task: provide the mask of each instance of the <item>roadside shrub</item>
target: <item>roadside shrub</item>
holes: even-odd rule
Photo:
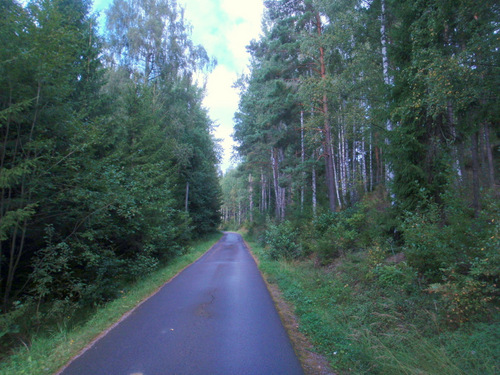
[[[34,316],[37,327],[53,320],[59,320],[63,317],[74,312],[78,308],[77,303],[82,297],[86,284],[74,271],[74,267],[79,261],[78,257],[75,253],[75,249],[70,242],[61,241],[55,233],[53,226],[50,225],[46,227],[46,246],[36,252],[32,262],[33,271],[30,276],[32,281],[30,293],[30,297],[25,299],[27,304],[30,299],[37,305]],[[48,307],[43,303],[50,300]]]
[[[271,224],[266,232],[265,239],[267,245],[269,249],[267,256],[273,260],[282,259],[297,259],[303,256],[303,250],[299,240],[299,232],[290,221],[285,221],[279,224]]]
[[[392,288],[399,287],[408,288],[413,282],[416,278],[416,273],[414,269],[410,267],[404,262],[398,264],[384,265],[380,264],[373,269],[373,273],[376,275],[378,283],[382,286],[388,288]]]
[[[442,270],[455,265],[460,264],[462,268],[459,272],[465,274],[469,272],[474,259],[480,259],[484,258],[483,244],[494,237],[494,225],[500,218],[500,208],[498,202],[491,201],[483,210],[479,218],[475,218],[470,208],[466,206],[466,202],[450,194],[444,197],[444,205],[439,205],[423,197],[421,206],[414,212],[408,212],[404,214],[402,226],[405,252],[410,264],[415,267],[432,282],[441,281],[443,274]]]
[[[7,312],[0,311],[0,349],[13,343],[17,344],[21,341],[26,347],[29,343],[29,331],[33,329],[33,325],[32,325],[34,318],[35,307],[31,300],[20,301],[18,300],[12,303],[11,309]]]
[[[377,244],[374,245],[368,248],[367,260],[370,267],[374,268],[378,266],[383,263],[384,259],[386,259],[388,253],[387,252],[385,248]]]
[[[144,276],[153,271],[158,267],[159,263],[158,259],[154,255],[156,252],[154,245],[147,245],[143,250],[138,253],[134,259],[129,260],[128,265],[129,275],[134,279],[138,279]]]
[[[310,247],[312,251],[316,253],[323,264],[327,264],[337,257],[345,255],[347,252],[356,248],[356,241],[359,235],[359,227],[363,220],[363,214],[356,209],[352,208],[339,212],[331,212],[320,215],[314,222],[314,231],[311,239],[311,243]]]
[[[261,244],[265,244],[265,235],[268,221],[270,223],[270,219],[268,216],[264,215],[259,212],[254,212],[253,217],[254,218],[253,222],[248,222],[245,226],[248,231],[248,235],[261,241]]]
[[[362,214],[362,220],[359,224],[359,236],[357,240],[360,247],[368,247],[373,245],[373,243],[383,243],[388,236],[394,233],[393,229],[397,226],[396,216],[387,197],[387,193],[383,187],[379,186],[375,191],[365,195],[359,205],[359,209]]]
[[[445,319],[449,324],[460,325],[472,319],[480,320],[488,317],[493,302],[497,302],[500,294],[500,251],[500,223],[492,219],[489,223],[493,228],[483,243],[479,244],[482,255],[471,260],[470,264],[455,264],[442,270],[444,274],[442,282],[430,285],[428,292],[440,294],[444,302]],[[468,272],[464,273],[465,268]]]
[[[447,197],[445,208],[441,208],[437,204],[426,202],[426,208],[412,213],[406,213],[403,226],[405,244],[404,248],[409,264],[417,269],[420,274],[424,276],[424,281],[430,284],[427,292],[439,294],[443,302],[444,319],[450,324],[461,325],[473,317],[477,320],[487,318],[490,305],[500,296],[498,284],[500,280],[500,219],[498,202],[491,200],[484,208],[479,217],[475,218],[469,208],[455,197]]]
[[[432,284],[427,290],[432,293],[439,293],[444,301],[444,319],[449,323],[453,325],[459,325],[469,321],[472,316],[478,320],[486,314],[488,305],[494,297],[485,292],[488,287],[486,283],[475,279],[469,276],[460,276],[458,277],[450,277],[447,282]]]
[[[436,281],[440,279],[441,275],[441,269],[451,263],[454,251],[450,247],[443,235],[443,228],[441,224],[440,213],[438,206],[433,203],[427,211],[407,212],[406,211],[402,227],[405,245],[404,246],[404,251],[410,265],[414,266],[422,275],[431,280]]]
[[[82,271],[78,276],[87,283],[82,293],[81,306],[96,306],[114,299],[118,294],[124,275],[127,271],[125,260],[119,259],[113,249],[107,246],[100,246],[97,244],[79,244],[78,247],[79,260]]]

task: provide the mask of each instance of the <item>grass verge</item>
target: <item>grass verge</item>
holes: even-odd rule
[[[278,261],[269,259],[264,248],[245,235],[246,240],[259,260],[259,266],[269,282],[277,284],[283,293],[284,298],[294,305],[300,329],[309,339],[319,353],[327,357],[332,367],[340,374],[440,374],[497,374],[500,370],[500,326],[497,318],[489,323],[468,323],[457,329],[443,326],[437,320],[435,302],[432,295],[426,295],[401,285],[381,285],[371,275],[365,253],[351,253],[330,267],[318,267],[312,260],[296,261]]]
[[[282,322],[286,330],[294,348],[296,354],[302,366],[305,375],[335,375],[325,357],[315,352],[313,346],[309,340],[299,329],[297,318],[294,312],[294,308],[288,301],[283,298],[282,292],[275,282],[269,283],[269,274],[263,274],[269,292],[273,300]],[[256,257],[252,246],[246,241],[244,242],[250,251],[260,269],[260,259]],[[244,229],[238,231],[246,238]]]
[[[140,280],[124,290],[121,297],[97,309],[86,319],[81,323],[74,325],[70,318],[53,327],[50,331],[41,333],[33,338],[30,346],[19,348],[3,361],[0,365],[0,375],[25,374],[29,375],[52,374],[58,370],[103,332],[113,325],[125,314],[158,290],[162,285],[196,260],[223,236],[219,232],[193,244],[187,253],[173,260],[166,266],[154,272],[146,278]]]

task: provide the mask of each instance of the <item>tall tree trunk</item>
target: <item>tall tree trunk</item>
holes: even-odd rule
[[[266,181],[264,173],[262,167],[261,169],[261,208],[260,212],[263,213],[267,211],[267,207],[266,196],[267,198],[266,189]]]
[[[286,199],[286,188],[280,187],[280,196],[281,202],[280,206],[281,210],[280,214],[282,220],[285,218],[287,200]],[[279,165],[280,167],[282,163],[284,159],[284,153],[283,149],[279,148],[278,151],[278,159]],[[280,168],[278,170],[278,176],[280,176]],[[280,178],[278,178],[279,182]]]
[[[457,149],[456,142],[457,144],[457,137],[455,123],[455,119],[452,102],[450,100],[447,105],[447,117],[448,125],[450,128],[450,132],[453,138],[453,144],[451,148],[451,154],[453,161],[453,167],[455,171],[457,178],[457,185],[461,184],[463,177],[462,164],[460,160],[460,154]]]
[[[12,286],[14,276],[15,250],[16,250],[17,238],[18,227],[17,224],[13,231],[10,248],[9,261],[7,273],[7,281],[6,279],[4,294],[3,299],[3,303],[4,311],[8,311],[8,303]]]
[[[315,163],[313,163],[312,170],[312,179],[311,183],[312,195],[312,201],[313,217],[316,217],[317,211],[317,199],[316,192],[317,194],[316,174],[316,170]],[[315,160],[315,153],[313,150],[313,154],[312,156],[314,162]]]
[[[342,203],[341,198],[339,192],[338,179],[337,168],[336,166],[337,164],[334,157],[333,164],[333,169],[334,167],[333,173],[334,171],[335,188],[338,205],[339,208],[342,208]],[[331,150],[330,151],[333,158],[335,154],[334,152],[333,147],[334,146],[331,146]]]
[[[9,261],[3,301],[4,310],[7,310],[9,299],[18,265],[24,251],[24,246],[27,227],[27,219],[23,219],[21,224],[21,220],[18,218],[11,240]],[[34,109],[33,117],[27,142],[28,146],[32,143],[38,120],[40,108],[41,91],[42,85],[40,80],[37,86],[37,94]],[[27,176],[24,172],[21,179],[21,190],[19,200],[19,207],[23,208],[30,203],[31,197],[31,192],[27,184]],[[22,133],[19,127],[14,154],[16,158],[18,150],[18,143],[20,150],[20,156],[24,152],[22,140],[20,138]],[[36,146],[34,150],[29,149],[22,157],[27,162],[33,155],[36,159]],[[21,238],[18,243],[17,233],[19,228],[21,228]],[[11,196],[9,191],[9,196],[8,200],[10,205]],[[9,186],[10,191],[12,190]]]
[[[4,167],[5,160],[7,148],[7,143],[10,131],[11,116],[9,112],[5,126],[5,132],[3,135],[4,138],[2,146],[2,150],[0,158],[0,171],[2,171]],[[6,212],[6,193],[7,193],[6,189],[2,184],[2,188],[0,190],[0,219],[2,219]],[[2,279],[3,281],[2,273],[3,247],[3,243],[4,242],[0,241],[0,289],[2,286]],[[12,104],[12,90],[9,96],[9,108]],[[0,131],[3,130],[1,127]]]
[[[344,133],[344,165],[343,167],[345,172],[346,178],[346,198],[347,196],[350,200],[353,196],[350,196],[351,190],[351,185],[352,185],[350,169],[349,164],[349,147],[348,142]]]
[[[249,180],[248,178],[249,184],[249,209],[250,221],[252,224],[253,220],[253,181],[252,174],[249,174]]]
[[[369,179],[370,183],[369,190],[372,191],[373,191],[373,155],[372,146],[373,142],[372,137],[372,132],[370,131],[369,151]]]
[[[275,216],[278,221],[280,221],[281,220],[280,213],[281,212],[280,207],[280,195],[279,191],[278,170],[277,172],[278,167],[278,163],[277,158],[275,154],[275,149],[271,149],[271,158],[273,177],[273,184],[275,196]]]
[[[381,30],[380,28],[381,38],[382,64],[383,68],[383,77],[385,85],[388,86],[392,84],[392,79],[389,73],[389,62],[387,52],[386,20],[386,5],[385,0],[381,0]],[[385,168],[386,186],[389,192],[390,190],[390,184],[394,178],[394,173],[390,164],[386,159],[385,164]],[[386,130],[388,134],[392,131],[392,121],[388,118],[386,122]],[[385,136],[385,141],[386,147],[389,148],[390,144],[389,136]],[[394,203],[394,197],[392,191],[390,194],[392,203]]]
[[[273,191],[271,183],[271,177],[267,178],[267,185],[266,183],[267,189],[267,211],[269,212],[271,207],[272,189]]]
[[[383,177],[382,179],[383,173],[383,168],[381,158],[381,151],[379,147],[375,145],[375,164],[376,168],[375,175],[375,185],[377,185],[381,183],[383,183]]]
[[[367,187],[367,176],[366,159],[365,134],[363,130],[362,143],[362,158],[361,169],[363,184],[364,191],[366,194],[368,190]]]
[[[332,144],[331,129],[329,118],[329,112],[327,96],[326,92],[324,92],[322,98],[322,109],[324,117],[325,156],[326,182],[329,201],[329,207],[331,211],[336,211],[335,190],[335,185],[333,171],[333,158],[330,152],[330,145]],[[326,68],[324,56],[324,50],[323,46],[319,46],[320,56],[320,66],[321,78],[323,81],[326,77]],[[322,36],[322,21],[319,13],[316,13],[316,23],[318,36]]]
[[[302,109],[300,113],[301,133],[301,166],[302,170],[301,175],[300,199],[301,204],[300,207],[301,212],[303,212],[304,201],[305,185],[305,152],[304,131],[304,112]]]
[[[339,160],[340,178],[340,182],[342,193],[342,200],[345,204],[347,195],[347,175],[345,165],[346,164],[344,134],[342,122],[339,127]]]
[[[189,195],[189,183],[187,180],[186,184],[185,195],[185,212],[188,212]]]
[[[472,136],[471,143],[472,165],[473,179],[472,183],[473,197],[473,206],[476,218],[478,217],[481,209],[480,204],[480,172],[478,151],[479,135],[479,131],[476,131]]]
[[[357,200],[357,183],[356,162],[356,128],[354,123],[353,125],[352,150],[352,162],[351,167],[352,165],[351,174],[351,191],[352,201],[354,204]]]
[[[277,150],[273,148],[271,151],[271,157],[273,176],[273,182],[275,194],[275,214],[278,221],[280,221],[284,218],[285,212],[285,193],[286,189],[279,186],[279,181],[280,173],[279,171],[282,158],[283,151],[280,149]]]
[[[485,151],[487,158],[487,165],[489,185],[491,189],[495,186],[495,182],[494,165],[493,157],[491,149],[490,138],[490,134],[489,125],[485,122],[482,129],[484,141],[484,145]]]
[[[242,209],[241,211],[241,200],[238,200],[238,227],[241,227]]]

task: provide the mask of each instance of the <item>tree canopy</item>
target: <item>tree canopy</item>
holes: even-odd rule
[[[315,265],[337,264],[357,258],[371,270],[373,279],[387,282],[379,271],[411,272],[412,298],[435,292],[442,303],[439,313],[450,322],[459,324],[475,319],[495,320],[494,301],[498,302],[499,263],[498,240],[500,213],[498,203],[498,175],[500,155],[499,86],[500,73],[499,4],[494,1],[296,0],[266,0],[262,36],[247,47],[251,57],[250,72],[237,81],[241,94],[234,135],[242,164],[222,178],[224,219],[227,226],[244,227],[266,245],[264,256],[276,260],[314,260]],[[404,261],[394,266],[385,266],[396,250]]]
[[[207,73],[215,64],[202,47],[194,44],[190,38],[190,25],[184,20],[183,11],[175,2],[159,0],[115,0],[108,10],[104,35],[97,29],[98,22],[86,0],[32,0],[25,6],[14,0],[6,0],[0,4],[0,163],[0,293],[2,297],[1,313],[12,314],[20,305],[24,314],[33,316],[33,325],[44,324],[72,311],[108,301],[115,297],[124,281],[138,278],[183,252],[191,239],[216,229],[219,223],[220,189],[218,182],[218,147],[212,133],[213,123],[201,103],[205,92],[194,82],[193,75]],[[8,333],[11,328],[1,325],[0,338]]]
[[[498,5],[493,1],[478,2],[417,1],[401,2],[387,0],[359,1],[291,1],[271,0],[265,2],[266,10],[263,22],[263,37],[247,46],[252,58],[250,74],[241,76],[237,84],[241,91],[240,107],[235,117],[235,136],[243,163],[240,168],[260,180],[260,192],[254,190],[254,195],[267,196],[265,191],[271,190],[269,205],[261,199],[254,209],[275,210],[275,216],[281,220],[284,212],[306,211],[317,198],[323,208],[326,195],[330,211],[344,209],[359,202],[363,196],[381,186],[387,191],[394,206],[401,212],[415,209],[424,196],[439,204],[450,191],[456,191],[475,208],[476,217],[481,210],[481,200],[495,188],[497,163],[495,146],[498,142]]]

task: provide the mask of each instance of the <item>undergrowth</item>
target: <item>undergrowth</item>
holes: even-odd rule
[[[247,236],[253,251],[260,260],[260,266],[269,282],[278,284],[286,299],[293,304],[300,323],[300,328],[310,339],[318,352],[326,356],[339,374],[497,374],[500,370],[500,327],[498,320],[498,310],[490,307],[488,318],[479,321],[472,319],[451,324],[446,320],[446,298],[440,294],[426,292],[417,271],[405,262],[390,263],[383,260],[392,254],[379,246],[347,252],[326,266],[318,262],[316,254],[300,260],[284,257],[277,259],[269,254],[269,249]]]

